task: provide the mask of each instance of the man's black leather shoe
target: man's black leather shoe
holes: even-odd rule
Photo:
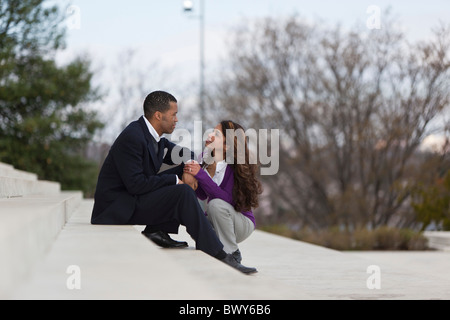
[[[142,234],[151,240],[156,244],[164,248],[183,248],[188,246],[187,242],[182,242],[173,240],[166,232],[160,231],[156,231],[158,232],[146,233],[142,232]]]

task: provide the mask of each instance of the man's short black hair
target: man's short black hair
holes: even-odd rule
[[[144,114],[149,120],[157,110],[163,113],[170,109],[170,102],[177,102],[176,98],[172,95],[166,92],[162,91],[154,91],[147,96],[144,102],[143,109],[144,107]]]

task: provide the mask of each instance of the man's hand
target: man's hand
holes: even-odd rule
[[[198,186],[198,182],[193,175],[187,173],[183,173],[182,180],[184,183],[189,185],[194,191],[196,190]]]

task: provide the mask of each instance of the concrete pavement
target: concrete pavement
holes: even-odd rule
[[[328,300],[371,299],[394,300],[450,299],[450,279],[446,270],[450,270],[449,251],[420,252],[341,252],[256,230],[240,247],[244,265],[256,267],[259,272],[254,275],[246,276],[201,252],[194,249],[194,242],[182,227],[175,239],[187,241],[191,247],[187,249],[161,249],[139,233],[143,226],[95,226],[88,224],[93,202],[85,199],[63,229],[43,261],[38,264],[29,278],[21,282],[11,294],[9,299],[125,299],[226,300],[308,300],[313,299]],[[68,272],[68,266],[79,266],[79,274]],[[79,289],[70,287],[77,275],[80,285]]]
[[[371,299],[409,299],[450,299],[450,278],[444,270],[450,270],[450,254],[444,251],[422,252],[341,252],[269,234],[258,232],[253,235],[251,239],[241,246],[242,250],[247,253],[249,264],[259,266],[259,270],[266,275],[272,277],[285,284],[296,287],[298,292],[307,293],[310,299],[356,299],[360,300]],[[379,275],[380,289],[374,288],[373,281]],[[378,274],[375,267],[379,267]]]

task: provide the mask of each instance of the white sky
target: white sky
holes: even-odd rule
[[[61,62],[67,61],[79,54],[88,53],[95,65],[103,69],[101,84],[108,88],[108,82],[114,75],[113,64],[117,62],[118,53],[128,49],[136,49],[139,53],[139,65],[145,66],[156,61],[165,68],[170,68],[174,83],[183,87],[191,85],[194,91],[199,79],[199,20],[191,17],[183,11],[183,0],[50,0],[62,6],[75,5],[79,10],[79,28],[68,30],[66,39],[67,49],[58,55]],[[225,41],[230,29],[246,19],[289,16],[295,13],[301,17],[313,21],[320,20],[333,25],[339,22],[345,26],[353,26],[357,23],[365,24],[370,15],[367,10],[370,5],[380,6],[381,12],[390,7],[411,40],[426,39],[430,34],[432,28],[438,25],[439,21],[450,23],[450,0],[275,0],[205,0],[205,30],[206,82],[214,76],[214,67],[225,55],[226,50]],[[192,0],[194,4],[194,11],[198,12],[200,0]],[[383,26],[383,14],[380,19]],[[187,100],[188,95],[181,95]]]
[[[103,59],[112,55],[122,48],[138,48],[146,51],[148,59],[164,60],[168,64],[176,65],[187,62],[199,62],[199,19],[190,18],[182,9],[183,0],[61,0],[57,3],[72,4],[80,9],[80,29],[69,30],[67,38],[69,52],[89,49]],[[441,20],[450,23],[450,0],[444,0],[293,0],[204,0],[205,5],[206,61],[214,61],[223,53],[226,34],[229,29],[244,19],[259,17],[282,17],[296,13],[305,18],[313,20],[317,18],[331,24],[338,22],[351,26],[358,22],[365,23],[369,16],[366,9],[371,5],[377,5],[382,11],[390,6],[411,38],[426,38],[432,28]],[[199,9],[200,0],[193,0],[195,11]]]

